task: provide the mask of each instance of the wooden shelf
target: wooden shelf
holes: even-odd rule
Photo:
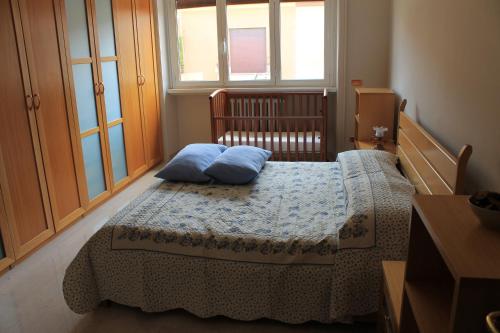
[[[468,196],[415,196],[414,205],[429,233],[455,278],[480,278],[497,279],[500,275],[500,255],[494,255],[500,253],[500,233],[489,230],[481,226],[479,221],[468,204]]]
[[[358,150],[373,150],[375,145],[373,142],[369,141],[358,140],[354,140],[355,148]],[[391,142],[388,142],[384,143],[384,150],[389,152],[395,154],[397,149],[395,144]]]
[[[450,322],[451,309],[453,292],[453,285],[447,282],[429,281],[407,282],[404,284],[406,294],[411,304],[414,317],[421,333],[447,332]]]
[[[432,333],[437,332],[456,333],[483,332],[487,314],[500,309],[500,233],[482,228],[468,205],[466,196],[428,195],[415,195],[413,205],[408,256],[405,272],[401,313],[400,331],[406,333]]]

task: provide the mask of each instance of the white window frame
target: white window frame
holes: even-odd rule
[[[178,49],[176,1],[167,1],[168,40],[170,72],[172,80],[170,80],[170,89],[184,89],[223,88],[250,88],[254,87],[265,88],[294,88],[305,87],[310,88],[315,87],[336,89],[337,73],[336,67],[337,61],[337,0],[325,0],[325,6],[324,79],[320,80],[281,80],[280,29],[280,0],[269,0],[270,54],[270,80],[229,81],[229,67],[228,60],[226,0],[216,0],[218,48],[219,70],[219,81],[180,81],[180,75],[179,54]]]

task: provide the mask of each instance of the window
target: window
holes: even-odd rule
[[[179,79],[184,82],[195,81],[219,81],[219,72],[217,24],[216,1],[212,1],[203,1],[203,6],[193,4],[196,1],[177,1],[176,15],[177,29],[177,36],[176,36],[178,56]]]
[[[336,0],[177,0],[169,1],[168,13],[172,82],[172,88],[235,87],[249,86],[278,87],[300,86],[305,87],[332,87],[335,81],[335,72]]]

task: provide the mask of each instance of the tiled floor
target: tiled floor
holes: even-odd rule
[[[8,272],[0,277],[0,333],[31,332],[41,333],[78,332],[118,332],[122,333],[135,332],[199,332],[203,333],[248,332],[266,333],[305,332],[317,333],[322,332],[350,333],[357,332],[374,332],[374,327],[370,325],[324,325],[313,323],[302,325],[289,325],[265,320],[247,323],[222,318],[200,319],[182,310],[156,314],[146,314],[139,310],[113,304],[109,307],[102,307],[87,315],[77,315],[70,311],[64,301],[61,287],[65,269],[88,238],[99,229],[103,223],[136,196],[147,188],[154,180],[152,176],[155,172],[150,172],[112,199],[88,215]]]

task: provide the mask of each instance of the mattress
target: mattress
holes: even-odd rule
[[[271,132],[258,132],[248,131],[248,142],[247,139],[247,132],[243,131],[242,132],[236,131],[233,132],[233,137],[234,143],[231,145],[231,133],[229,130],[225,135],[226,142],[225,145],[234,146],[240,145],[240,134],[241,136],[241,145],[246,145],[255,146],[270,150],[279,151],[279,139],[280,137],[279,132],[273,132],[271,137]],[[313,152],[313,137],[314,139],[314,152],[320,152],[321,136],[319,131],[314,132],[298,132],[297,137],[295,132],[290,132],[289,139],[290,143],[290,152],[296,152],[294,151],[304,152],[304,139],[305,141],[305,152]],[[288,152],[288,136],[286,132],[281,132],[282,148],[282,152]],[[218,138],[218,144],[224,144],[224,136]],[[257,140],[255,137],[257,134]],[[272,147],[274,142],[274,148]]]
[[[327,323],[344,319],[348,316],[367,314],[378,310],[382,260],[403,260],[406,256],[408,228],[413,188],[397,171],[389,154],[381,152],[358,151],[340,156],[340,163],[268,162],[262,174],[251,184],[244,186],[176,184],[159,182],[112,218],[87,242],[67,269],[63,284],[64,295],[69,308],[78,313],[90,312],[104,300],[140,308],[148,313],[183,308],[201,317],[221,315],[240,320],[268,318],[290,323],[298,323],[314,320]]]

